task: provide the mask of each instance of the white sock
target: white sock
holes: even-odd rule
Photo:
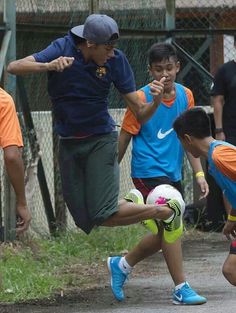
[[[182,282],[184,283],[181,283],[175,286],[175,290],[179,290],[180,289],[184,286],[186,282]]]
[[[175,215],[176,214],[172,214],[168,219],[164,220],[164,222],[169,223],[174,219]]]
[[[125,257],[122,257],[119,262],[119,268],[121,269],[123,273],[128,274],[132,271],[133,267],[130,266],[126,260]]]

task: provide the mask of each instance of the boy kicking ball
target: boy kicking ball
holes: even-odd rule
[[[183,232],[183,223],[182,219],[185,208],[185,203],[180,192],[174,187],[168,184],[163,184],[154,188],[149,194],[146,200],[146,204],[154,204],[159,205],[160,217],[166,209],[166,205],[171,205],[173,212],[172,216],[166,220],[156,218],[155,221],[157,230],[163,233],[164,240],[171,244],[180,238]],[[108,258],[107,263],[109,271],[111,275],[111,286],[113,294],[118,301],[123,301],[125,297],[124,295],[123,286],[128,278],[128,276],[131,272],[133,268],[130,264],[132,264],[132,252],[130,252],[124,257],[116,256]],[[205,304],[206,298],[198,295],[195,291],[191,289],[190,285],[185,280],[177,291],[174,287],[173,294],[173,304]],[[137,199],[132,199],[135,201],[138,199],[144,201],[141,192],[134,189],[132,193],[137,195]],[[175,258],[175,254],[172,254],[173,258]],[[159,250],[161,249],[161,245],[159,245]],[[183,302],[183,296],[185,299],[184,303]]]
[[[157,186],[165,184],[173,186],[182,194],[182,173],[184,150],[173,129],[173,123],[180,114],[194,106],[194,99],[191,90],[182,85],[175,82],[176,76],[180,69],[180,64],[176,49],[173,45],[164,42],[153,44],[148,53],[148,69],[151,82],[154,78],[158,81],[165,79],[163,83],[164,87],[161,103],[155,113],[149,121],[141,125],[133,113],[127,108],[123,121],[119,137],[119,163],[127,151],[128,144],[132,142],[131,168],[131,175],[133,183],[140,195],[140,201],[145,203],[150,192]],[[150,231],[124,257],[110,258],[108,261],[112,278],[111,285],[114,296],[118,301],[123,301],[125,297],[123,290],[123,286],[129,273],[139,262],[161,250],[162,252],[174,285],[172,292],[172,300],[174,304],[190,304],[194,305],[206,303],[207,299],[196,292],[189,284],[184,272],[181,242],[182,226],[181,219],[172,220],[171,216],[154,217],[164,220],[170,218],[171,224],[165,223],[156,223],[154,219],[142,220],[142,224]],[[209,191],[200,160],[187,153],[197,183],[201,191],[201,196],[206,197]],[[138,91],[139,98],[148,103],[152,104],[153,98],[150,92],[151,85],[147,84]],[[119,263],[120,268],[126,267],[129,271],[121,271],[113,262]],[[176,197],[167,197],[173,199]]]

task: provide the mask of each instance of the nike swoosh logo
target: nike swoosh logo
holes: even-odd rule
[[[179,301],[181,302],[182,300],[182,295],[179,296],[175,295],[175,298]]]
[[[166,137],[168,135],[173,131],[173,128],[170,129],[165,132],[162,132],[162,129],[159,130],[157,136],[158,139],[162,139]]]

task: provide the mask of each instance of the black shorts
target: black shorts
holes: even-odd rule
[[[226,142],[227,142],[231,144],[236,146],[236,136],[234,136],[226,134],[226,140],[225,138]]]
[[[76,225],[81,228],[84,232],[89,233],[95,225],[101,225],[104,221],[118,211],[119,180],[118,149],[118,132],[113,132],[109,134],[95,136],[83,139],[61,139],[59,149],[59,161],[64,199]]]

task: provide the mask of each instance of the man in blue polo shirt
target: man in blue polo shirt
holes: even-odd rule
[[[162,98],[165,77],[160,81],[152,81],[151,86],[151,93],[153,97],[153,103],[147,105],[140,100],[136,92],[134,75],[125,55],[119,50],[114,48],[119,36],[118,24],[108,15],[93,14],[88,16],[84,24],[72,28],[67,35],[52,42],[46,49],[25,58],[11,62],[8,67],[8,71],[14,75],[41,72],[48,72],[48,90],[55,118],[55,130],[60,137],[60,147],[59,158],[64,198],[77,226],[81,228],[84,232],[89,233],[95,225],[111,226],[126,225],[138,222],[145,219],[158,217],[158,205],[144,205],[137,190],[130,191],[126,199],[118,203],[119,185],[119,169],[117,159],[117,136],[116,125],[108,111],[108,95],[112,82],[122,96],[140,123],[146,122],[156,110]],[[169,216],[173,216],[176,207],[169,203]]]

